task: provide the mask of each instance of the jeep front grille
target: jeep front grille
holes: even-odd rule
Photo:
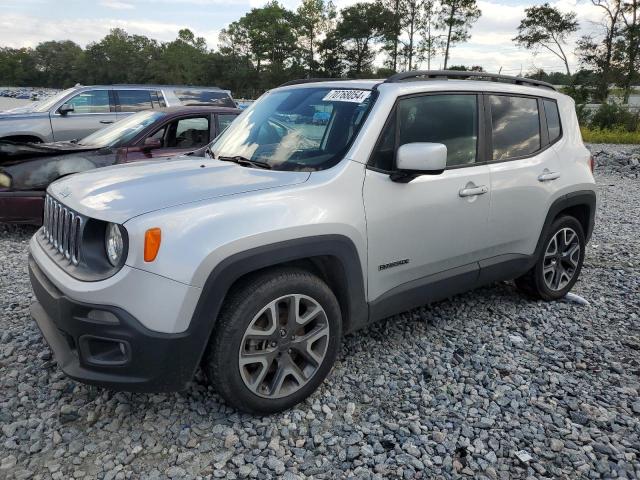
[[[85,222],[84,217],[70,209],[48,195],[45,198],[44,210],[43,233],[44,238],[51,247],[59,254],[65,258],[74,265],[78,265],[80,256],[82,232]]]

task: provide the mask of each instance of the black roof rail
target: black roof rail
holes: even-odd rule
[[[511,83],[519,85],[526,85],[546,88],[557,90],[552,84],[542,81],[533,79],[511,76],[483,72],[471,71],[445,70],[422,70],[420,71],[413,71],[397,73],[386,79],[383,83],[396,83],[411,80],[457,79],[461,79],[482,80],[494,82]]]
[[[283,83],[276,88],[301,84],[319,82],[338,81],[343,80],[347,80],[349,79],[331,78],[308,78],[304,79],[296,79]]]

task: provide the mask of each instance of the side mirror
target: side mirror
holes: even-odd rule
[[[160,148],[162,147],[162,143],[160,139],[156,138],[149,137],[144,140],[143,146],[143,150],[147,151]]]
[[[391,180],[402,183],[406,183],[421,175],[437,175],[443,173],[446,167],[447,153],[447,148],[444,144],[436,143],[417,142],[402,145],[397,152],[396,170],[391,176]]]
[[[58,112],[63,116],[70,112],[73,112],[74,110],[74,105],[72,104],[65,103],[59,107]]]

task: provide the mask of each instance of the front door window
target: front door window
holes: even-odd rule
[[[70,114],[106,113],[110,113],[110,108],[109,95],[107,90],[89,90],[81,93],[75,96],[65,103],[73,106],[73,110]]]

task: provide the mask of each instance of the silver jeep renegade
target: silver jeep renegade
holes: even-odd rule
[[[105,168],[59,180],[48,188],[44,224],[31,240],[29,266],[35,297],[31,312],[65,373],[80,381],[129,391],[167,391],[184,389],[201,365],[209,380],[229,404],[249,412],[266,413],[287,409],[309,396],[331,370],[343,335],[390,315],[498,280],[513,279],[525,293],[546,301],[563,297],[577,281],[593,226],[596,197],[590,156],[581,139],[573,101],[546,83],[510,77],[447,71],[400,73],[384,81],[297,81],[269,91],[239,116],[209,148],[206,159],[186,157]]]

